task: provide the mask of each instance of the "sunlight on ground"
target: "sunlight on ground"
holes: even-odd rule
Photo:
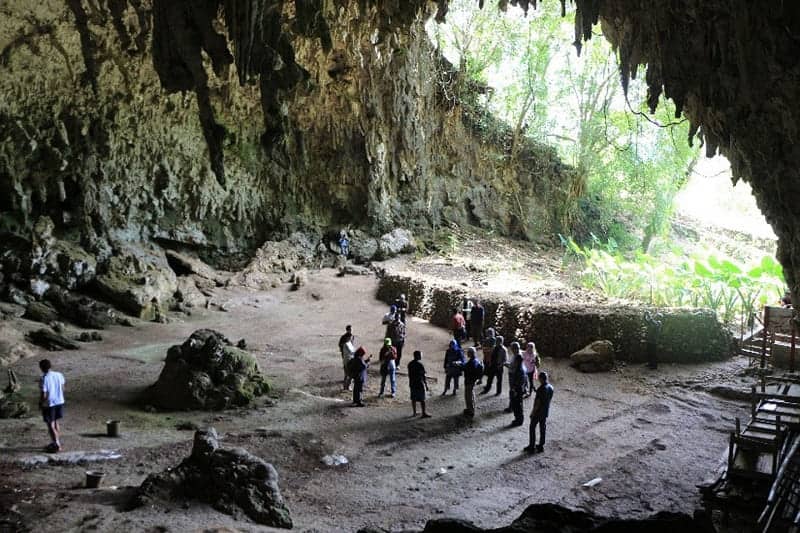
[[[777,240],[777,238],[757,206],[749,185],[740,180],[734,188],[731,181],[730,163],[724,157],[718,156],[712,159],[701,158],[687,185],[679,194],[676,200],[678,213],[691,217],[706,225],[719,227],[746,233],[758,238]]]

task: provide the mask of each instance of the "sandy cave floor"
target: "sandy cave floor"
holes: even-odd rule
[[[350,408],[350,397],[341,391],[341,361],[335,345],[346,323],[352,323],[360,344],[377,353],[383,329],[379,321],[386,307],[373,297],[378,283],[372,276],[337,278],[332,270],[310,273],[308,285],[292,293],[285,286],[265,292],[218,288],[217,300],[228,302],[229,312],[202,310],[189,317],[178,314],[168,325],[142,324],[133,329],[118,326],[104,332],[104,341],[75,352],[42,353],[67,377],[64,452],[115,450],[121,459],[87,465],[63,464],[24,466],[48,440],[40,417],[0,421],[0,514],[12,510],[33,531],[57,530],[140,531],[267,530],[244,519],[237,520],[196,502],[125,511],[127,499],[146,475],[178,464],[191,448],[192,432],[175,429],[180,421],[215,426],[227,446],[241,446],[275,464],[297,531],[354,531],[366,525],[398,530],[422,527],[427,519],[445,516],[464,518],[487,528],[508,524],[531,502],[555,502],[608,515],[639,516],[662,510],[691,512],[701,503],[695,486],[714,473],[723,457],[735,416],[747,415],[747,406],[714,397],[702,389],[722,382],[744,384],[750,379],[737,376],[747,362],[740,359],[699,365],[662,365],[655,371],[637,365],[602,374],[579,374],[562,361],[543,359],[556,390],[548,426],[546,453],[530,457],[520,450],[527,444],[527,427],[509,429],[506,392],[500,397],[479,396],[479,412],[473,423],[462,419],[463,397],[439,397],[443,384],[442,361],[449,334],[418,319],[410,322],[403,368],[413,349],[423,349],[428,373],[438,378],[429,406],[433,419],[410,419],[407,378],[401,375],[397,400],[376,398],[379,379],[377,364],[371,369],[366,409]],[[217,329],[235,341],[243,336],[276,390],[273,398],[260,401],[255,408],[215,413],[198,412],[146,413],[134,403],[146,386],[156,381],[167,348],[203,326]],[[33,399],[38,372],[35,358],[12,364]],[[81,489],[86,469],[102,469],[106,474],[102,490]],[[121,420],[122,439],[102,437],[107,419]],[[320,462],[324,454],[345,454],[350,464],[329,468]],[[586,490],[581,485],[598,476],[604,481]]]

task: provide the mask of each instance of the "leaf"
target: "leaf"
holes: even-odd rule
[[[694,272],[701,277],[709,279],[713,278],[713,274],[711,270],[702,262],[698,260],[695,260],[694,265]]]

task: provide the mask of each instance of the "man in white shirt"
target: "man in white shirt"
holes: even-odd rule
[[[51,362],[46,359],[39,361],[39,367],[43,374],[40,383],[40,389],[41,393],[40,404],[44,421],[47,425],[51,439],[51,443],[47,446],[46,450],[52,452],[57,452],[61,450],[60,436],[59,432],[60,430],[58,421],[63,417],[64,399],[64,389],[65,381],[64,377],[61,373],[51,370]]]

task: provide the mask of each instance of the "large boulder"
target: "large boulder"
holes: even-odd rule
[[[350,246],[350,254],[355,261],[359,263],[365,263],[371,261],[377,256],[379,248],[379,241],[362,230],[354,230],[349,233]]]
[[[571,365],[582,372],[598,372],[611,370],[614,365],[614,344],[607,340],[599,340],[593,342],[582,349],[577,351],[570,355]]]
[[[47,324],[58,320],[58,312],[50,305],[44,302],[33,301],[27,305],[23,318],[30,320]]]
[[[79,345],[72,340],[48,328],[42,328],[28,333],[28,338],[32,343],[52,351],[69,350],[75,350],[79,349]]]
[[[46,300],[57,310],[59,314],[81,327],[95,329],[103,329],[119,319],[115,310],[108,305],[97,301],[91,298],[68,291],[57,285],[52,285],[46,294]]]
[[[97,276],[95,283],[98,290],[108,301],[122,310],[138,318],[145,320],[155,320],[161,317],[166,309],[170,309],[177,286],[176,275],[169,265],[162,249],[145,245],[139,248],[125,247],[118,250],[116,255],[110,259],[104,273]]]
[[[177,280],[177,289],[175,297],[180,306],[190,308],[202,308],[206,306],[208,299],[198,288],[193,276],[179,276]]]
[[[236,347],[221,333],[208,329],[196,330],[182,345],[172,346],[168,351],[164,367],[156,383],[148,389],[145,401],[149,404],[165,409],[177,410],[194,409],[209,409],[214,410],[247,405],[257,396],[267,393],[269,388],[260,371],[257,361],[247,352]]]
[[[291,517],[280,492],[277,472],[271,464],[241,448],[221,449],[214,427],[195,432],[193,451],[181,464],[162,473],[149,475],[138,489],[133,503],[135,507],[157,505],[162,502],[179,499],[195,499],[209,504],[216,510],[237,517],[244,515],[261,525],[290,529],[293,525]]]
[[[378,247],[379,255],[384,258],[390,258],[402,253],[410,253],[416,251],[416,245],[412,234],[409,230],[401,228],[396,228],[389,233],[382,235],[378,242]]]

